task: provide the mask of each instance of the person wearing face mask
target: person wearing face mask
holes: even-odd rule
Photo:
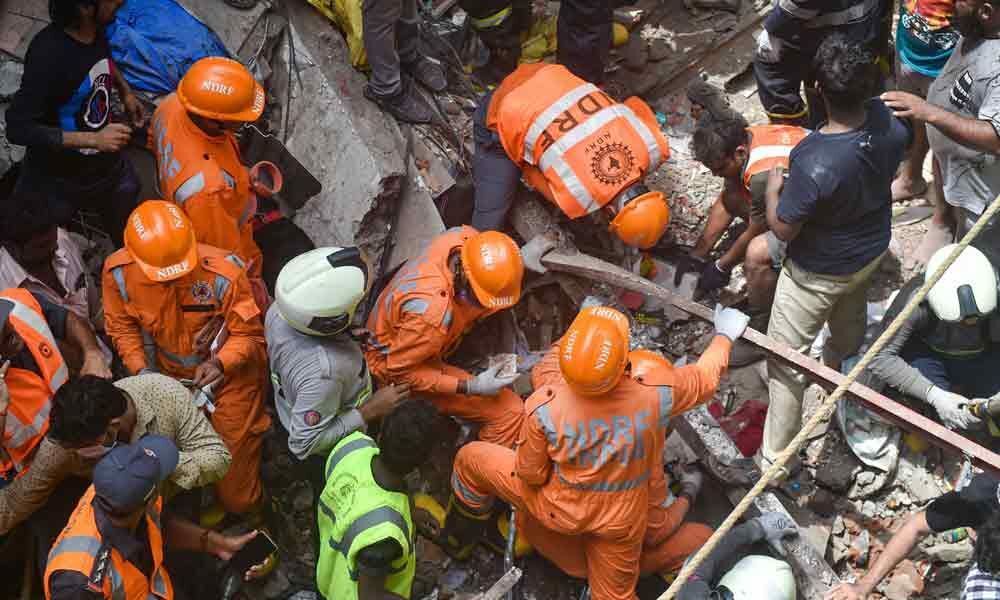
[[[956,223],[955,240],[959,240],[968,232],[985,209],[1000,193],[1000,164],[996,159],[1000,146],[1000,66],[996,59],[1000,49],[1000,0],[970,0],[955,2],[950,24],[962,37],[935,81],[930,85],[926,100],[915,95],[897,91],[887,92],[881,96],[896,115],[926,124],[929,144],[941,170],[944,199],[950,206]],[[973,242],[996,266],[1000,261],[1000,219],[993,219]]]
[[[39,564],[43,565],[51,545],[89,484],[90,471],[96,462],[115,446],[136,441],[148,434],[156,434],[171,440],[180,451],[180,461],[162,490],[167,500],[179,492],[209,485],[221,479],[231,463],[231,455],[207,419],[191,400],[191,392],[180,382],[161,374],[147,374],[122,379],[116,382],[93,376],[83,376],[62,386],[53,399],[48,433],[41,443],[31,469],[22,477],[0,492],[0,531],[6,532],[25,518],[39,553]]]
[[[518,246],[508,235],[494,231],[480,232],[470,226],[451,228],[433,240],[422,254],[406,262],[381,292],[368,318],[367,328],[371,334],[365,345],[365,356],[368,366],[380,386],[403,384],[435,405],[441,413],[479,424],[479,440],[512,447],[519,433],[524,416],[523,401],[510,387],[517,375],[501,374],[501,363],[475,376],[445,361],[478,321],[516,304],[520,297],[524,266]]]

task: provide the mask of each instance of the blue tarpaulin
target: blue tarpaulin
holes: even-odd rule
[[[215,34],[174,0],[127,0],[117,13],[114,21],[106,30],[114,61],[134,89],[160,94],[174,92],[182,76],[195,61],[207,56],[229,56],[226,48]]]

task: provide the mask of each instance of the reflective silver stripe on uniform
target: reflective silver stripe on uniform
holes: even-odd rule
[[[156,353],[156,344],[149,332],[143,328],[141,329],[142,341],[147,368],[153,370],[157,370]],[[122,265],[112,268],[111,273],[117,285],[120,295],[125,303],[129,303],[129,297],[127,291],[124,273]]]
[[[44,405],[34,417],[31,423],[23,423],[15,413],[11,412],[7,413],[7,423],[16,422],[16,424],[12,423],[14,430],[5,444],[12,448],[17,448],[28,442],[29,439],[39,434],[50,416],[51,408],[51,400]],[[21,468],[21,463],[16,463],[16,467],[20,472]]]
[[[217,274],[214,281],[214,289],[215,297],[221,305],[230,285],[230,280],[222,275]]]
[[[453,311],[449,308],[445,313],[442,320],[442,325],[446,331],[447,330],[450,329],[453,321]]]
[[[203,172],[198,172],[197,174],[189,178],[177,188],[174,194],[174,201],[183,207],[184,203],[194,195],[202,191],[205,186],[205,178]]]
[[[635,479],[618,482],[609,482],[605,481],[593,483],[584,483],[570,482],[563,477],[558,464],[556,466],[556,473],[560,481],[565,485],[574,489],[598,492],[614,492],[625,491],[635,489],[645,484],[649,480],[649,475],[648,471]]]
[[[356,538],[367,529],[386,523],[390,523],[398,527],[403,533],[407,541],[406,554],[412,553],[412,543],[408,526],[405,519],[398,511],[390,507],[386,506],[374,509],[358,517],[347,529],[339,542],[329,539],[329,545],[333,548],[347,557]]]
[[[598,131],[613,120],[625,115],[622,105],[614,105],[602,109],[588,119],[554,142],[543,154],[537,166],[543,173],[551,167],[563,182],[569,192],[584,209],[585,213],[591,213],[600,208],[588,190],[564,158],[565,154],[575,146]]]
[[[806,28],[813,29],[845,25],[862,20],[878,7],[878,0],[866,0],[840,11],[824,14],[808,21],[805,25]]]
[[[640,137],[646,146],[649,160],[648,172],[654,171],[659,165],[662,159],[660,148],[654,133],[652,132],[647,124],[641,120],[629,106],[622,104],[620,107],[625,118]]]
[[[165,596],[167,592],[167,586],[165,581],[162,576],[162,566],[154,575],[152,583],[152,592],[161,596]]]
[[[70,536],[63,539],[51,549],[48,555],[48,561],[50,562],[63,553],[83,553],[96,556],[101,546],[101,540],[92,536]]]
[[[559,440],[549,409],[548,405],[542,405],[535,410],[534,413],[538,418],[544,433],[549,443],[553,448],[558,447]]]
[[[417,298],[405,300],[401,307],[401,311],[419,314],[424,314],[430,306],[428,300]]]
[[[373,448],[377,445],[369,438],[360,438],[351,441],[337,449],[330,458],[327,465],[326,473],[326,477],[329,478],[333,471],[341,460],[342,460],[349,454],[357,450],[367,448]]]
[[[472,503],[482,507],[488,505],[492,506],[493,498],[488,495],[481,495],[474,492],[460,481],[457,471],[453,470],[451,481],[453,492]]]
[[[747,161],[748,168],[758,162],[774,158],[787,158],[792,150],[793,146],[789,145],[764,145],[752,148]]]
[[[113,562],[109,561],[107,573],[111,580],[111,584],[112,600],[127,600],[126,592],[123,579],[121,575],[116,568]]]
[[[22,321],[30,328],[45,338],[52,352],[58,352],[58,345],[48,325],[42,316],[26,305],[9,297],[3,298],[12,304],[10,315]],[[52,376],[49,386],[53,393],[68,380],[68,369],[65,360],[61,360],[61,365]]]
[[[600,90],[592,83],[586,83],[575,88],[566,93],[536,117],[530,126],[526,134],[524,144],[525,144],[524,157],[525,162],[535,165],[534,154],[535,144],[539,138],[557,117],[586,95]]]
[[[672,388],[669,386],[658,386],[657,388],[659,401],[659,419],[658,423],[661,428],[664,428],[668,426],[671,416],[673,403],[672,396]]]
[[[223,169],[219,169],[224,180],[229,187],[235,188],[237,183],[236,178]]]
[[[807,9],[800,6],[793,0],[778,0],[778,7],[786,12],[799,19],[804,20],[809,20],[814,18],[819,14],[819,10],[813,9]]]
[[[318,505],[320,509],[324,514],[332,522],[336,522],[336,516],[335,514],[322,498],[318,498]]]
[[[246,264],[241,258],[234,254],[228,254],[224,259],[228,261],[241,269],[246,269]]]
[[[472,18],[471,21],[473,28],[478,29],[484,29],[496,27],[503,23],[512,12],[512,8],[508,6],[494,14],[480,19]]]
[[[164,349],[158,348],[159,353],[172,362],[179,364],[185,367],[196,367],[202,363],[203,359],[197,355],[178,355]]]

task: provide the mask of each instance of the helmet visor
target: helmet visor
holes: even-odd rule
[[[308,328],[316,332],[321,335],[334,335],[342,332],[348,328],[353,318],[353,312],[334,316],[322,317],[318,316],[313,318],[308,324]]]

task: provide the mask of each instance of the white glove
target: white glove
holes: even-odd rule
[[[737,309],[731,308],[724,308],[721,304],[717,304],[715,308],[714,319],[714,324],[717,334],[724,335],[734,342],[742,336],[749,323],[750,317]]]
[[[927,401],[937,412],[943,425],[951,429],[968,429],[974,425],[981,424],[981,420],[970,412],[966,407],[971,401],[965,397],[958,394],[946,391],[933,385],[927,393]]]
[[[772,37],[765,28],[757,38],[756,56],[758,60],[765,63],[772,64],[779,62],[783,41],[777,37]]]
[[[693,500],[698,496],[703,484],[703,473],[694,466],[685,466],[679,476],[680,485],[683,492],[688,494]]]
[[[798,533],[796,525],[792,520],[781,513],[775,512],[765,512],[755,519],[761,528],[765,539],[772,548],[781,556],[786,556],[787,553],[782,543],[782,538],[793,536]]]
[[[486,370],[467,382],[467,389],[470,395],[489,396],[495,396],[504,388],[512,384],[517,378],[517,374],[505,376],[499,376],[499,372],[503,369],[504,365],[501,362]]]
[[[548,269],[541,262],[541,258],[556,247],[556,241],[547,236],[543,235],[538,235],[523,246],[521,247],[520,251],[524,266],[529,270],[541,274],[547,273]]]

